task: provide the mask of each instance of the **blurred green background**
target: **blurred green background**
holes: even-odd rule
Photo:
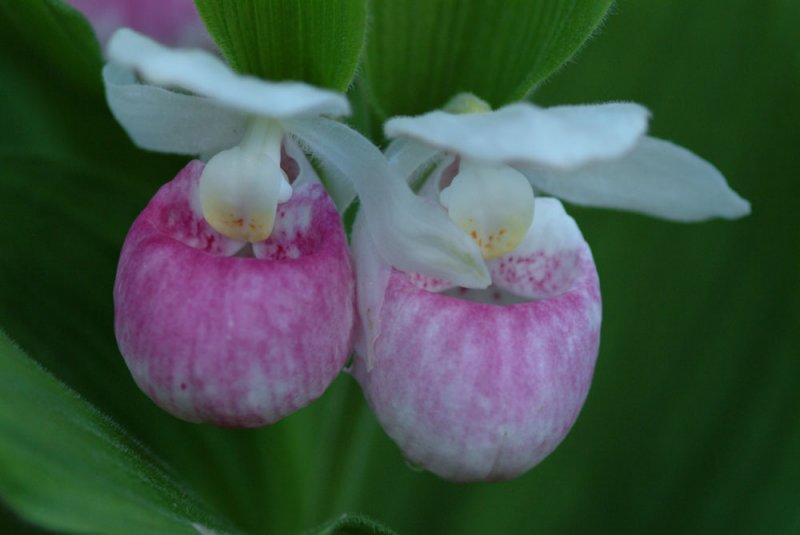
[[[584,51],[532,95],[539,105],[627,100],[643,103],[653,111],[651,133],[689,148],[716,165],[736,191],[752,202],[753,214],[742,221],[681,225],[623,213],[571,208],[594,252],[604,291],[603,341],[593,386],[582,414],[564,444],[538,467],[515,481],[498,484],[455,485],[410,469],[369,413],[353,380],[343,374],[321,401],[270,428],[254,431],[227,431],[181,423],[155,409],[132,383],[115,347],[111,323],[111,293],[116,257],[127,227],[158,185],[172,177],[182,161],[134,151],[108,115],[91,112],[81,121],[63,110],[98,108],[101,96],[72,86],[42,109],[35,93],[57,82],[45,63],[11,30],[0,33],[0,66],[3,79],[0,185],[0,326],[32,356],[137,437],[209,501],[253,533],[301,532],[342,511],[362,512],[403,533],[800,533],[800,211],[800,130],[796,108],[800,93],[799,3],[793,0],[676,0],[669,2],[620,0]],[[35,531],[4,510],[0,532]]]

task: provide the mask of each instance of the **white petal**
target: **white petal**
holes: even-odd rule
[[[212,98],[228,107],[251,114],[278,119],[325,114],[334,115],[347,115],[350,110],[348,101],[343,95],[297,82],[268,82],[249,76],[238,75],[214,55],[200,49],[169,49],[132,30],[123,28],[117,31],[109,42],[107,51],[110,61],[128,67],[150,84],[176,88]]]
[[[440,192],[445,185],[451,183],[457,172],[460,159],[452,154],[443,153],[444,157],[440,159],[438,163],[432,172],[426,176],[423,173],[417,180],[417,187],[418,185],[417,195],[429,199],[434,202],[439,203]]]
[[[293,188],[309,184],[323,184],[317,173],[300,147],[291,136],[286,136],[283,140],[283,148],[288,156],[295,161],[298,167],[298,172],[296,177],[292,184]]]
[[[483,164],[462,158],[459,170],[450,184],[440,192],[440,201],[447,210],[450,217],[456,223],[477,243],[485,259],[497,258],[516,248],[525,237],[533,219],[534,205],[534,194],[528,181],[521,173],[506,165]]]
[[[357,217],[353,227],[352,238],[352,251],[355,262],[355,270],[357,285],[357,303],[360,321],[360,328],[356,337],[356,347],[359,354],[366,357],[367,371],[373,368],[375,360],[375,343],[381,332],[380,313],[385,297],[385,293],[392,271],[391,266],[384,261],[378,253],[362,212]]]
[[[625,157],[617,161],[595,164],[576,171],[565,173],[544,172],[528,169],[521,169],[537,188],[575,204],[634,211],[667,219],[686,222],[699,221],[715,217],[738,218],[750,213],[750,204],[729,188],[722,174],[709,163],[687,150],[667,141],[646,137]]]
[[[557,199],[538,197],[536,200],[533,221],[523,241],[515,250],[501,257],[489,262],[493,283],[497,287],[511,292],[517,296],[533,299],[545,299],[565,293],[571,289],[581,271],[581,260],[584,250],[588,247],[574,219],[567,214],[562,205]]]
[[[352,182],[360,199],[366,221],[379,253],[390,264],[401,270],[414,272],[433,277],[449,280],[461,286],[474,287],[486,287],[490,282],[488,271],[475,243],[453,223],[440,207],[414,195],[402,178],[392,171],[383,155],[367,139],[343,124],[323,118],[294,120],[286,124],[288,130],[310,149],[311,153],[319,158],[328,171]]]
[[[440,149],[427,144],[408,139],[397,139],[390,144],[385,153],[390,165],[397,174],[404,178],[412,187],[419,186],[418,181],[426,175],[444,154]]]
[[[144,149],[162,152],[192,155],[215,153],[233,146],[241,139],[246,127],[246,114],[221,106],[208,98],[178,93],[162,88],[138,83],[131,71],[118,65],[109,64],[102,70],[108,104],[117,121],[121,124],[136,145]]]
[[[356,197],[355,191],[351,182],[346,180],[328,180],[323,182],[316,171],[311,164],[303,151],[297,144],[293,138],[288,135],[284,142],[286,148],[287,154],[297,162],[301,171],[292,187],[298,187],[307,183],[316,183],[321,184],[325,187],[337,208],[337,210],[342,214],[350,205]]]
[[[646,131],[649,113],[645,108],[633,103],[611,103],[598,105],[564,106],[545,109],[524,102],[510,105],[489,113],[457,114],[435,111],[416,117],[399,117],[389,120],[385,125],[385,134],[390,137],[408,137],[442,149],[485,162],[532,166],[553,169],[573,169],[589,162],[616,158],[631,150],[637,141]]]

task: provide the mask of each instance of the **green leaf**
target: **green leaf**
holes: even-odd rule
[[[671,2],[617,2],[616,13],[575,63],[562,70],[536,93],[536,102],[543,105],[628,100],[644,103],[653,113],[652,134],[686,146],[721,169],[733,188],[751,201],[754,214],[742,220],[680,225],[631,214],[566,206],[591,245],[600,276],[603,298],[603,327],[600,355],[586,405],[564,443],[539,466],[515,481],[488,485],[452,485],[406,467],[396,447],[379,431],[368,454],[361,496],[342,505],[380,519],[401,533],[535,533],[539,534],[598,533],[709,534],[800,533],[800,420],[796,415],[800,402],[800,276],[797,212],[800,126],[794,108],[800,80],[796,21],[800,20],[800,3],[790,0],[765,0],[755,17],[751,0],[684,0]]]
[[[483,0],[375,0],[371,3],[372,11],[365,70],[368,88],[378,113],[384,117],[416,114],[442,107],[456,93],[471,92],[497,107],[525,97],[531,89],[541,82],[575,53],[602,20],[611,0],[509,0],[497,3]]]
[[[149,160],[151,176],[141,176],[124,167],[105,169],[36,153],[11,155],[0,153],[0,212],[5,214],[4,224],[0,226],[0,325],[33,357],[58,378],[149,445],[206,498],[247,529],[263,524],[265,510],[257,506],[264,499],[262,474],[251,467],[257,464],[257,434],[247,436],[205,426],[198,426],[179,421],[155,406],[135,385],[116,346],[113,329],[113,308],[111,296],[117,259],[127,229],[159,184],[171,178],[179,168],[172,160]],[[279,468],[269,473],[278,478]]]
[[[228,61],[236,70],[272,80],[297,80],[343,92],[347,90],[354,76],[364,44],[367,16],[366,0],[239,0],[235,1],[215,0],[196,0],[197,6],[209,30]]]
[[[320,527],[308,532],[307,535],[394,535],[395,532],[377,523],[373,520],[362,515],[350,514],[343,514]]]
[[[0,183],[0,211],[7,216],[0,228],[0,241],[4,253],[0,257],[0,323],[9,334],[49,368],[55,364],[60,379],[79,389],[94,387],[93,401],[130,395],[136,392],[135,386],[117,383],[128,374],[115,349],[113,334],[111,292],[117,255],[127,228],[146,201],[154,186],[121,173],[105,172],[60,159],[52,159],[37,153],[12,155],[0,153],[0,168],[4,169]],[[52,328],[42,329],[35,327],[45,318]],[[79,359],[82,354],[93,358]],[[66,357],[73,360],[61,363]]]
[[[100,47],[90,25],[80,12],[61,0],[38,0],[34,1],[0,0],[0,19],[6,19],[16,31],[28,54],[37,57],[47,65],[50,73],[78,86],[87,91],[96,91],[101,88],[99,83],[102,60]]]
[[[117,258],[126,230],[160,183],[174,176],[173,160],[150,160],[151,176],[130,175],[131,169],[94,167],[38,154],[0,154],[0,210],[6,221],[0,227],[0,325],[23,346],[28,354],[148,446],[209,502],[249,533],[298,533],[346,509],[340,501],[356,496],[362,480],[358,461],[369,442],[358,440],[358,447],[352,446],[353,432],[366,427],[374,432],[375,422],[353,417],[369,413],[354,380],[341,376],[320,401],[277,424],[256,430],[240,431],[191,424],[177,420],[154,405],[134,383],[115,345],[111,295]]]
[[[80,44],[97,46],[90,28],[79,14],[61,2],[43,1],[16,3],[10,9],[6,0],[0,0],[0,69],[2,73],[3,97],[0,101],[0,117],[4,118],[0,132],[0,148],[6,153],[31,153],[86,163],[90,167],[102,166],[114,170],[108,174],[113,177],[123,170],[129,174],[140,174],[147,177],[155,164],[173,159],[136,150],[107,108],[100,76],[101,61],[97,50],[92,54],[82,55],[77,52]],[[51,43],[40,54],[28,44],[32,41],[41,44],[31,32],[31,28],[42,28],[42,43]],[[77,34],[61,43],[51,41],[50,30],[57,36],[71,26],[75,26]]]
[[[110,420],[46,372],[14,345],[6,335],[0,332],[0,466],[0,496],[28,519],[51,529],[84,532],[131,533],[196,533],[196,527],[232,532],[231,526],[197,498],[150,452]]]
[[[181,163],[138,152],[109,123],[99,101],[83,99],[51,80],[50,65],[28,52],[18,35],[0,32],[0,68],[5,86],[0,111],[5,126],[0,133],[0,146],[21,150],[33,147],[102,159],[90,166],[29,154],[0,160],[0,323],[27,353],[141,440],[205,498],[249,533],[299,533],[343,511],[360,511],[404,533],[758,533],[799,533],[800,424],[794,414],[800,402],[797,324],[800,320],[800,252],[793,242],[800,185],[792,170],[800,168],[798,123],[788,112],[800,85],[795,25],[800,5],[792,0],[765,0],[754,18],[751,0],[687,0],[675,2],[622,2],[605,30],[580,59],[540,89],[536,96],[542,105],[635,99],[654,111],[653,133],[686,146],[719,166],[736,190],[753,202],[754,214],[743,221],[680,226],[633,215],[569,207],[593,248],[603,285],[604,321],[601,355],[587,404],[566,441],[536,469],[513,482],[456,486],[408,468],[394,445],[377,426],[353,380],[342,376],[322,399],[278,424],[256,431],[220,430],[180,423],[157,409],[135,388],[115,348],[111,323],[111,287],[116,259],[126,228],[160,183],[172,177]],[[3,371],[1,389],[15,377]],[[10,26],[0,15],[0,30]]]
[[[25,42],[25,28],[0,13],[0,66],[4,87],[0,108],[4,128],[0,129],[0,263],[0,324],[37,362],[138,439],[163,460],[204,499],[249,533],[298,533],[342,511],[338,497],[354,495],[352,491],[342,492],[342,481],[355,491],[360,480],[350,481],[351,463],[341,462],[348,451],[350,417],[340,423],[340,414],[366,411],[359,389],[349,377],[341,377],[321,401],[284,421],[259,430],[237,431],[190,424],[176,419],[159,409],[135,386],[114,341],[111,292],[118,255],[127,229],[161,184],[171,179],[187,160],[137,150],[114,121],[103,100],[100,79],[92,92],[59,76],[54,65],[68,63],[71,49],[52,50],[54,61],[31,53]],[[0,532],[19,532],[13,516],[0,514]],[[16,502],[2,503],[20,513]],[[92,448],[82,453],[92,457]]]

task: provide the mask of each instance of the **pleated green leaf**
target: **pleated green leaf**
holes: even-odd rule
[[[410,115],[441,107],[454,95],[461,92],[472,92],[496,107],[522,98],[573,55],[592,33],[604,16],[612,0],[509,0],[501,2],[489,2],[482,0],[374,0],[371,4],[372,12],[365,69],[368,91],[381,116]]]
[[[137,533],[195,533],[210,529],[221,533],[233,531],[228,522],[190,493],[184,484],[144,447],[105,416],[47,373],[13,344],[5,334],[0,333],[0,430],[0,496],[25,517],[48,528],[74,532]]]
[[[296,80],[345,92],[353,79],[364,44],[367,19],[366,0],[239,0],[235,1],[217,0],[196,0],[197,6],[209,30],[228,61],[236,70],[272,80]]]

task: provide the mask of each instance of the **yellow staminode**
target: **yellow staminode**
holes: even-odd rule
[[[447,210],[450,218],[474,240],[480,249],[483,257],[488,260],[500,257],[514,250],[524,239],[533,220],[534,198],[533,191],[528,181],[521,173],[506,165],[491,165],[463,159],[460,164],[460,169],[450,185],[440,191],[440,201]]]
[[[210,160],[201,175],[199,193],[203,214],[206,220],[215,230],[232,239],[253,242],[265,240],[271,235],[278,203],[285,202],[290,198],[292,190],[287,177],[280,166],[280,150],[283,132],[276,124],[262,121],[252,123],[241,144],[219,153]]]

